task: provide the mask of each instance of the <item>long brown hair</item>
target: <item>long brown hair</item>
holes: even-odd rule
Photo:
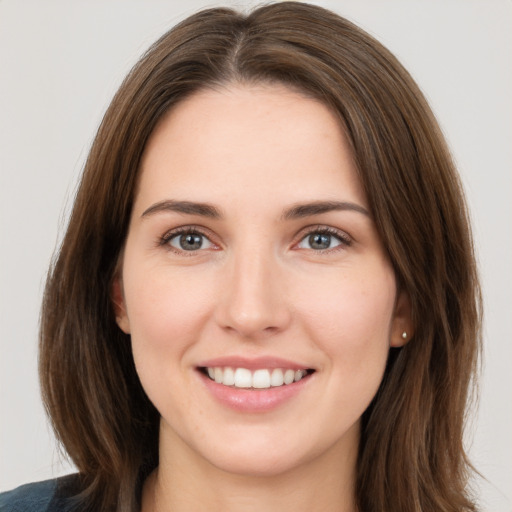
[[[112,280],[127,231],[138,176],[139,164],[146,142],[159,120],[173,105],[202,88],[233,83],[283,83],[324,102],[337,114],[349,140],[375,221],[396,273],[398,283],[409,295],[415,327],[414,337],[403,348],[391,350],[382,386],[363,417],[356,489],[359,509],[365,512],[427,512],[476,510],[467,492],[469,466],[461,438],[479,349],[480,297],[467,212],[460,183],[444,140],[433,115],[416,83],[391,53],[357,26],[323,8],[296,2],[283,2],[259,8],[245,16],[229,9],[209,9],[187,18],[154,44],[126,78],[107,111],[90,152],[63,243],[48,276],[43,305],[40,341],[40,373],[45,403],[57,435],[79,470],[81,480],[78,501],[82,510],[137,511],[141,482],[158,463],[158,413],[143,392],[134,367],[129,339],[116,325],[110,294]]]

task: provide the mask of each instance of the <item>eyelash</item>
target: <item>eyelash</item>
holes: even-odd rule
[[[352,239],[345,233],[341,231],[331,227],[318,225],[308,228],[306,232],[302,233],[298,243],[302,241],[313,234],[316,234],[332,236],[340,241],[339,245],[333,248],[315,250],[311,249],[313,252],[322,254],[324,253],[331,252],[329,253],[340,251],[338,250],[343,250],[352,245]]]
[[[164,247],[170,251],[184,256],[193,256],[199,251],[192,251],[180,250],[170,245],[171,240],[178,236],[189,235],[198,235],[207,239],[213,244],[216,245],[209,239],[212,237],[207,234],[201,229],[194,226],[188,226],[184,227],[180,227],[172,230],[168,232],[159,239],[158,245]]]
[[[318,225],[309,228],[300,235],[300,239],[294,244],[297,245],[309,236],[316,234],[332,236],[339,240],[340,244],[333,248],[315,250],[311,249],[313,252],[321,254],[329,252],[336,252],[351,246],[353,241],[347,234],[332,227]],[[192,251],[180,250],[171,246],[169,242],[177,236],[188,235],[198,235],[207,239],[214,245],[217,245],[211,241],[210,236],[201,229],[194,226],[187,226],[174,229],[168,232],[159,239],[158,246],[164,246],[169,250],[178,254],[188,256],[193,256],[199,251],[190,250]]]

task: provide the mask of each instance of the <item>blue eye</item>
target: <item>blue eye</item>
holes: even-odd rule
[[[309,233],[299,242],[298,247],[302,249],[310,249],[318,251],[333,249],[341,245],[350,246],[350,241],[347,237],[337,233],[333,233],[329,230],[318,230]]]
[[[167,238],[166,243],[167,243],[174,248],[183,251],[197,251],[203,249],[207,249],[213,246],[212,242],[204,235],[200,233],[188,231],[184,233],[177,233]]]

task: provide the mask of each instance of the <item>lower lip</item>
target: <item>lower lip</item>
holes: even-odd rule
[[[218,383],[201,373],[199,374],[209,392],[222,404],[237,411],[259,413],[270,411],[277,408],[291,400],[302,391],[311,379],[311,375],[304,377],[300,380],[291,384],[263,389],[245,388],[237,388],[223,385]]]

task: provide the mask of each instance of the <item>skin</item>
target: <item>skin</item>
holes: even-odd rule
[[[201,91],[176,106],[159,124],[147,144],[141,166],[141,175],[118,278],[112,290],[120,328],[131,335],[134,358],[143,387],[161,414],[160,464],[144,485],[143,510],[192,510],[253,511],[294,510],[355,511],[354,487],[360,418],[380,386],[390,346],[403,345],[402,332],[411,330],[408,297],[397,291],[394,273],[375,226],[343,132],[333,113],[322,104],[285,87],[232,85],[221,89]],[[236,411],[213,399],[196,368],[202,361],[228,355],[249,357],[272,356],[292,360],[315,370],[298,394],[271,411],[255,414]],[[283,211],[303,203],[341,200],[357,207],[311,214],[298,218],[283,218]],[[219,218],[153,207],[167,200],[209,203],[221,213]],[[183,251],[179,236],[169,239],[170,230],[191,226],[205,235],[198,250]],[[323,251],[311,246],[309,235],[326,227],[338,234],[327,239],[330,245]]]

